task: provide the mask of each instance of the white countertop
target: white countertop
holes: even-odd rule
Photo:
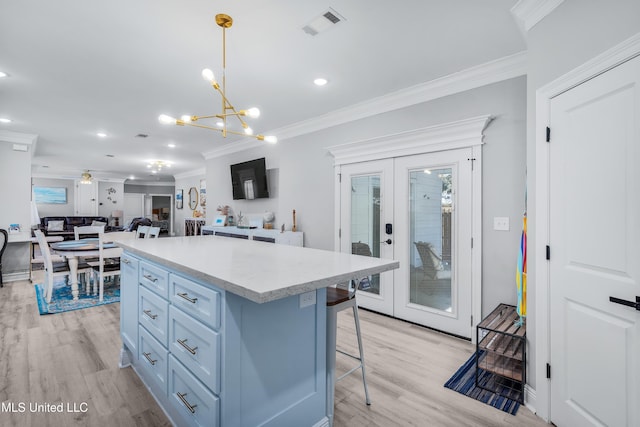
[[[367,257],[315,249],[213,236],[191,236],[150,239],[137,239],[118,242],[124,249],[134,254],[206,282],[258,303],[263,303],[348,281],[348,280],[399,268],[399,261]]]

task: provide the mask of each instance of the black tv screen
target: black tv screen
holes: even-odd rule
[[[262,158],[236,164],[230,165],[233,196],[233,200],[245,199],[268,198],[269,194],[267,184],[266,168],[265,163],[265,158]]]

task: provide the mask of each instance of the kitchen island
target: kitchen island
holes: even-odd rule
[[[121,334],[123,342],[121,366],[131,365],[175,425],[226,426],[329,426],[327,390],[334,385],[327,377],[326,334],[326,287],[397,268],[399,262],[321,250],[211,236],[195,236],[157,239],[140,239],[120,242],[124,252],[121,258]]]

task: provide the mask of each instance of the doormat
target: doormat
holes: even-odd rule
[[[35,284],[36,297],[40,315],[53,314],[69,311],[83,309],[101,305],[114,303],[120,301],[120,289],[118,284],[107,287],[105,283],[104,290],[103,301],[99,301],[99,296],[87,295],[84,290],[84,287],[79,285],[79,299],[74,302],[71,291],[71,286],[66,285],[64,279],[54,284],[51,302],[47,303],[43,296],[44,291],[42,284]]]
[[[481,369],[479,371],[479,379],[480,383],[494,390],[499,390],[505,394],[509,390],[511,391],[513,399],[502,396],[499,394],[476,386],[476,357],[474,353],[444,385],[445,387],[458,392],[466,396],[487,404],[512,415],[516,414],[521,404],[516,400],[521,400],[521,392],[515,392],[509,389],[500,390],[500,385],[496,383],[497,376]]]

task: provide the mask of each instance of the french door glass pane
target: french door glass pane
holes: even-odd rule
[[[451,255],[452,229],[452,168],[443,168],[441,169],[423,169],[409,172],[410,186],[410,271],[410,303],[416,304],[448,312],[452,312],[452,259]]]
[[[351,178],[351,232],[352,254],[370,256],[380,258],[380,184],[381,180],[379,175],[369,175],[367,176],[359,176]],[[360,290],[380,295],[380,275],[376,274],[369,277],[370,286]]]

